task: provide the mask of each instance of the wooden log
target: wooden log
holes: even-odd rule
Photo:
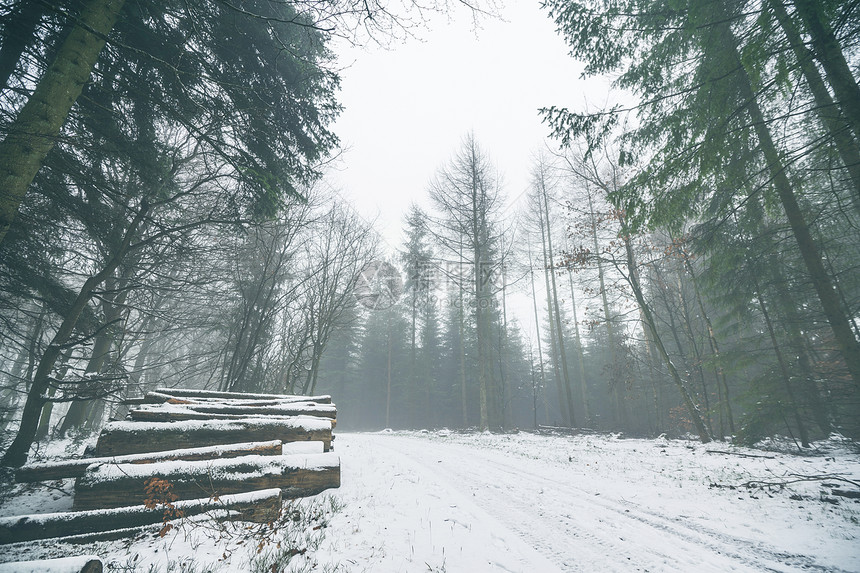
[[[248,399],[191,397],[184,398],[170,397],[171,403],[216,406],[256,407],[273,406],[286,406],[306,404],[306,405],[329,406],[333,406],[332,401],[320,402],[314,401],[312,397],[299,400],[295,398],[279,399]],[[159,395],[147,402],[145,397],[143,403],[152,404],[162,404],[167,403],[166,395]]]
[[[305,416],[289,418],[247,418],[232,420],[193,420],[168,423],[121,421],[107,424],[98,438],[95,455],[106,456],[173,450],[183,448],[210,446],[244,442],[266,441],[276,439],[286,443],[301,441],[323,441],[325,452],[330,448],[332,439],[331,420]]]
[[[860,499],[860,490],[852,490],[836,489],[832,489],[832,495],[848,498],[856,499]]]
[[[284,416],[293,416],[304,415],[331,418],[335,418],[337,414],[337,406],[330,404],[318,404],[314,402],[298,402],[290,404],[266,405],[266,406],[203,404],[193,404],[185,406],[187,409],[203,413],[221,414],[244,415],[254,416],[259,415]]]
[[[145,405],[130,411],[129,415],[130,419],[145,421],[171,421],[187,419],[227,419],[231,416],[235,418],[242,417],[273,416],[287,417],[305,415],[332,419],[336,418],[337,412],[336,406],[330,404],[320,405],[313,403],[295,403],[291,404],[268,406],[243,406],[228,404],[198,404],[176,405],[171,404],[151,405]]]
[[[165,515],[164,507],[148,508],[142,505],[109,509],[16,516],[0,518],[0,544],[5,544],[138,527],[162,522]],[[207,498],[173,502],[174,509],[185,518],[216,510],[238,512],[242,520],[263,523],[273,522],[278,516],[283,504],[280,489],[272,488],[263,490],[221,496],[217,501]]]
[[[165,526],[164,521],[153,524],[72,535],[66,535],[59,537],[9,544],[4,547],[13,548],[29,548],[35,545],[48,546],[58,543],[71,544],[90,544],[103,541],[112,541],[135,538],[148,535],[155,536]],[[168,521],[173,527],[186,526],[192,528],[197,524],[212,520],[220,522],[227,521],[248,521],[237,511],[216,509],[206,513],[181,518]]]
[[[334,405],[330,402],[317,402],[311,399],[305,400],[297,400],[293,399],[279,400],[273,399],[263,400],[241,399],[203,398],[186,398],[190,403],[198,405],[225,406],[253,407],[272,406],[284,406],[298,404],[306,404],[323,405],[325,406]]]
[[[278,439],[265,442],[253,442],[180,449],[169,451],[108,457],[88,458],[29,464],[16,470],[15,477],[17,482],[47,481],[66,478],[83,476],[87,467],[92,464],[117,463],[147,464],[175,460],[204,460],[220,458],[232,458],[249,455],[265,455],[274,456],[283,454],[282,442]]]
[[[252,416],[241,415],[217,414],[197,412],[186,408],[168,408],[161,407],[157,408],[143,408],[130,410],[128,414],[128,419],[141,422],[171,422],[191,420],[230,420],[247,419]]]
[[[709,454],[713,454],[732,455],[740,457],[751,458],[776,459],[774,455],[763,455],[723,450],[704,450]]]
[[[154,538],[166,523],[160,522],[153,524],[103,531],[51,538],[47,540],[36,540],[26,543],[56,543],[60,542],[66,544],[91,544],[96,542],[109,541],[137,538],[148,535]],[[230,520],[242,520],[238,512],[224,511],[223,513],[216,511],[211,518],[204,514],[168,521],[174,527],[178,527],[183,524],[187,524],[193,527],[195,523],[201,523],[213,518],[219,521]],[[11,548],[25,544],[11,544]]]
[[[286,499],[315,495],[327,489],[340,487],[340,459],[333,454],[312,454],[268,457],[253,456],[231,459],[190,462],[184,461],[165,462],[152,466],[130,465],[110,465],[90,466],[85,475],[77,480],[73,508],[77,510],[117,507],[131,503],[143,503],[146,498],[145,483],[152,477],[169,482],[172,492],[180,499],[195,499],[202,495],[221,496],[251,490],[278,488]]]
[[[0,573],[102,573],[103,569],[103,565],[102,561],[98,556],[92,555],[33,561],[15,562],[0,564]]]
[[[331,395],[310,396],[266,394],[234,392],[224,392],[192,389],[166,388],[157,388],[154,392],[177,398],[204,398],[227,399],[260,400],[270,400],[303,402],[312,401],[322,404],[331,403]]]
[[[181,399],[171,395],[159,392],[148,392],[143,398],[142,400],[144,404],[161,404],[165,403],[174,404],[189,404],[193,401],[186,399]]]
[[[208,413],[196,411],[186,408],[167,408],[163,407],[143,408],[129,411],[128,418],[133,421],[150,422],[171,422],[191,420],[241,420],[253,418],[264,418],[268,419],[279,418],[289,418],[293,416],[272,416],[260,414],[254,415]],[[336,426],[336,419],[321,416],[317,416],[321,419],[328,419],[331,423],[333,430]]]

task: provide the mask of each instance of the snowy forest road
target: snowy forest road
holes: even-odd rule
[[[673,445],[642,451],[645,440],[627,441],[615,452],[594,447],[575,452],[540,450],[541,438],[476,435],[480,444],[461,443],[430,434],[404,435],[384,434],[340,434],[337,443],[343,469],[342,499],[347,504],[328,536],[329,550],[343,561],[365,571],[495,571],[540,572],[567,571],[846,571],[824,556],[854,551],[850,546],[821,547],[821,553],[797,546],[795,539],[821,527],[821,523],[805,526],[801,521],[791,535],[785,535],[786,517],[779,499],[761,506],[759,498],[713,490],[708,483],[696,484],[696,471],[714,469],[697,464],[695,453],[675,452]],[[649,460],[660,457],[666,455],[660,466],[673,471],[654,479]],[[607,453],[621,466],[607,464]],[[548,448],[558,441],[545,440]]]

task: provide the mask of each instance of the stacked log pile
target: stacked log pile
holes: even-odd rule
[[[283,499],[310,496],[340,485],[340,461],[331,453],[336,410],[329,396],[293,396],[202,391],[183,389],[159,389],[131,402],[127,420],[109,423],[100,434],[92,458],[26,465],[15,473],[18,482],[76,478],[73,512],[45,515],[18,516],[0,519],[0,544],[62,536],[89,535],[118,528],[161,522],[164,511],[153,508],[169,504],[172,511],[181,506],[183,515],[192,515],[219,509],[245,521],[270,522],[276,518]],[[318,441],[320,453],[284,454],[284,444]]]
[[[94,555],[85,555],[83,556],[24,562],[13,562],[0,564],[0,573],[102,573],[103,569],[103,564],[100,558]]]
[[[0,543],[5,544],[57,537],[81,536],[106,531],[121,530],[155,524],[163,524],[164,513],[163,508],[140,505],[106,509],[54,513],[0,518]],[[238,513],[243,521],[262,523],[275,521],[281,508],[282,498],[278,488],[220,497],[217,502],[211,498],[177,501],[172,504],[174,512],[181,512],[184,517],[191,517],[206,512],[217,511]]]

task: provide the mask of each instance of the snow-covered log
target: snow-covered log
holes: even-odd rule
[[[210,391],[204,390],[169,388],[157,388],[154,393],[165,395],[175,398],[194,398],[217,399],[263,400],[275,400],[283,402],[306,402],[311,401],[323,404],[331,403],[331,395],[310,396],[265,394],[251,393]],[[153,394],[152,392],[146,395]]]
[[[309,496],[340,486],[340,460],[335,454],[279,456],[249,456],[231,459],[189,462],[185,461],[173,461],[150,465],[115,464],[95,465],[88,467],[85,475],[77,480],[75,489],[74,510],[117,507],[131,503],[143,503],[147,497],[144,484],[151,478],[158,478],[169,483],[171,492],[180,499],[195,499],[201,495],[220,496],[251,490],[279,488],[286,499]]]
[[[100,558],[94,555],[87,555],[76,557],[68,557],[55,559],[20,562],[12,562],[0,564],[0,573],[102,573],[103,569],[103,564]]]
[[[0,544],[13,543],[138,527],[162,522],[165,515],[164,505],[149,509],[142,504],[108,509],[15,516],[0,518]],[[222,496],[217,500],[203,498],[174,502],[170,517],[179,516],[188,517],[216,510],[238,512],[241,520],[262,523],[273,522],[278,516],[282,503],[280,489],[271,488],[263,490]]]
[[[29,464],[17,469],[15,475],[16,482],[35,482],[83,476],[87,467],[92,464],[117,463],[146,464],[175,460],[204,460],[220,458],[232,458],[250,455],[265,455],[274,456],[283,454],[282,442],[278,439],[264,442],[251,442],[180,449],[170,451],[92,458],[88,458]]]
[[[304,441],[323,441],[325,451],[330,450],[332,438],[331,420],[317,417],[298,416],[290,418],[247,418],[232,420],[199,420],[179,421],[171,423],[126,421],[109,423],[102,431],[97,442],[95,456],[108,456],[172,450],[183,448],[210,446],[244,442],[266,441],[276,439],[286,443]]]
[[[142,398],[130,399],[125,401],[126,405],[147,404],[163,404],[167,403],[172,404],[189,404],[193,402],[188,399],[179,398],[171,395],[155,391],[153,392],[149,392]]]
[[[337,412],[336,406],[329,404],[317,404],[313,402],[302,402],[290,404],[257,406],[226,404],[193,404],[177,405],[171,404],[145,405],[130,411],[129,418],[140,421],[148,421],[165,422],[194,419],[225,419],[246,417],[269,416],[286,417],[304,415],[332,419],[336,418]]]

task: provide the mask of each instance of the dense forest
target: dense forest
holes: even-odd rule
[[[692,435],[703,441],[728,438],[753,443],[773,434],[789,435],[800,449],[835,431],[855,439],[860,433],[860,59],[860,3],[824,0],[603,1],[545,0],[543,7],[589,76],[611,77],[625,104],[585,111],[551,106],[539,111],[550,140],[529,159],[532,176],[527,197],[511,202],[486,143],[474,132],[451,144],[451,159],[413,193],[422,198],[402,219],[405,241],[395,252],[383,249],[374,229],[331,189],[324,173],[340,142],[330,127],[339,110],[332,40],[397,36],[442,4],[410,4],[403,16],[381,2],[72,0],[67,2],[6,1],[0,8],[0,341],[0,399],[4,466],[21,465],[41,440],[93,430],[124,413],[123,399],[162,386],[300,394],[331,393],[340,406],[342,429],[473,427],[497,432],[548,425],[639,435]]]

